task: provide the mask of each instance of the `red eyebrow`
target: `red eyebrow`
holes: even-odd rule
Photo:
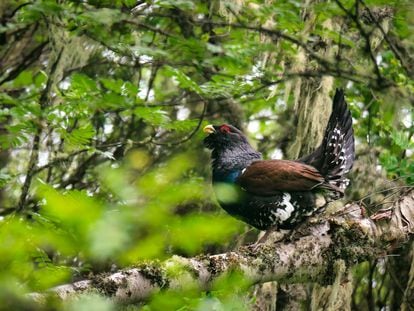
[[[227,125],[225,124],[221,126],[220,125],[220,130],[221,132],[225,132],[227,133],[231,132],[231,128]]]

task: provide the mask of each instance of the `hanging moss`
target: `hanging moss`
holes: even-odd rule
[[[53,73],[52,80],[52,86],[55,87],[62,79],[65,73],[71,69],[81,67],[88,63],[88,61],[91,56],[97,49],[97,45],[85,36],[74,36],[69,33],[66,28],[58,26],[60,21],[56,20],[53,20],[48,27],[49,33],[51,51],[50,58],[51,60],[56,59],[60,54],[60,58],[56,68]],[[49,61],[49,65],[53,63],[53,61]]]
[[[285,92],[288,97],[293,85],[294,108],[298,117],[297,121],[296,134],[295,140],[288,151],[289,158],[296,158],[311,153],[321,142],[323,138],[325,128],[329,118],[332,108],[331,92],[333,88],[334,80],[332,76],[317,76],[318,71],[323,69],[321,65],[316,65],[307,55],[303,49],[300,49],[292,70],[295,72],[315,72],[316,77],[310,78],[299,77],[287,85]],[[306,12],[307,23],[307,27],[304,28],[303,35],[306,39],[315,26],[316,20],[312,12]],[[320,53],[328,58],[333,56],[338,47],[327,41],[323,49]],[[334,25],[330,20],[326,20],[323,25],[328,30],[332,30],[339,27],[339,25]]]

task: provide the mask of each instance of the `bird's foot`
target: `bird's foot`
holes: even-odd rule
[[[261,245],[266,243],[270,241],[269,237],[272,236],[271,241],[275,243],[282,241],[286,235],[286,232],[283,230],[279,231],[278,232],[276,227],[274,227],[265,231],[265,232],[262,237],[261,237],[254,243],[250,245],[251,250],[255,252],[258,248]],[[272,235],[274,233],[275,235],[274,239]],[[277,235],[276,237],[276,233],[280,233]]]
[[[309,235],[311,232],[311,228],[320,221],[320,219],[317,214],[308,218],[297,226],[297,227],[290,231],[288,235],[286,236],[285,240],[289,242],[293,242],[299,239],[304,236]]]

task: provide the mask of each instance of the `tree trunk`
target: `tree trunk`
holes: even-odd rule
[[[9,159],[10,151],[7,149],[3,149],[0,145],[0,173],[7,165]],[[1,186],[1,178],[0,180],[0,211],[3,211],[5,207],[5,201],[6,201],[4,188],[2,187]],[[0,119],[0,137],[5,137],[7,134],[6,126],[8,122],[8,120],[4,120],[2,123]]]

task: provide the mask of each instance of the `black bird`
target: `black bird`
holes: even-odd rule
[[[217,199],[223,209],[233,216],[260,230],[287,229],[293,229],[317,211],[321,210],[321,206],[317,202],[317,194],[321,193],[327,202],[342,197],[349,181],[345,176],[352,167],[355,156],[354,147],[354,139],[351,114],[346,104],[343,91],[337,90],[333,100],[333,109],[321,144],[314,152],[309,155],[294,161],[282,160],[262,160],[262,155],[250,145],[245,135],[238,129],[233,126],[225,124],[218,126],[208,125],[204,128],[204,132],[209,134],[204,140],[205,146],[212,150],[212,180]]]

